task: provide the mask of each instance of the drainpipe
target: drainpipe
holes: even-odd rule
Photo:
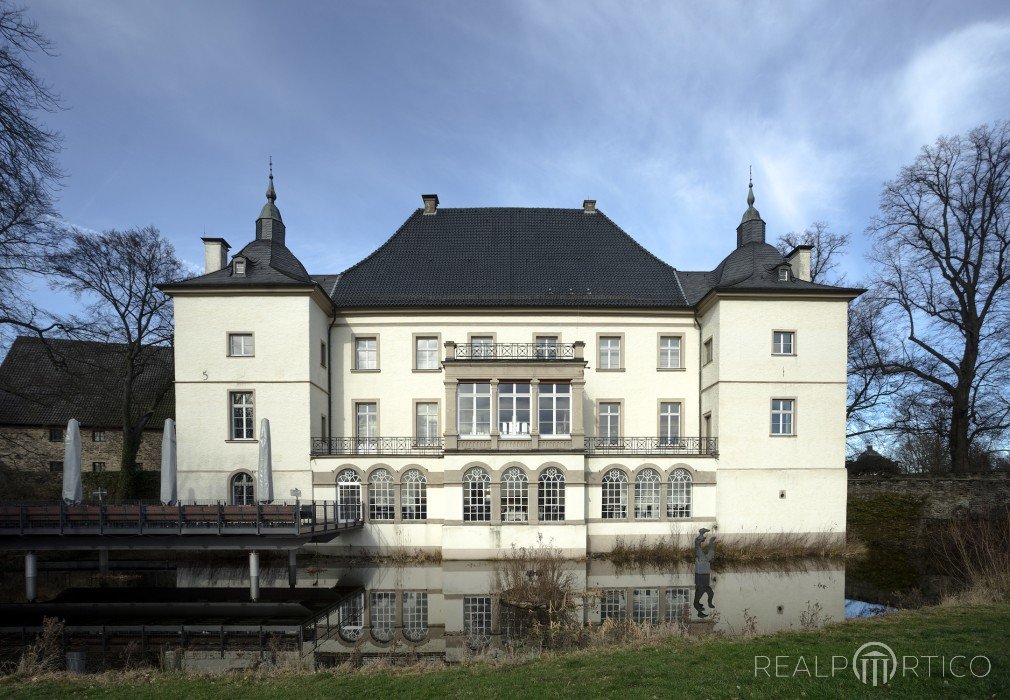
[[[696,314],[694,321],[695,326],[698,332],[699,343],[698,346],[698,377],[699,399],[698,428],[698,435],[701,440],[702,434],[703,417],[702,402],[702,373],[703,351],[703,342],[701,326]]]
[[[334,308],[333,315],[327,333],[327,351],[329,356],[327,358],[327,425],[325,438],[327,442],[327,452],[329,452],[330,439],[332,434],[332,420],[333,422],[332,401],[332,347],[332,331],[335,324],[336,316],[336,308]]]

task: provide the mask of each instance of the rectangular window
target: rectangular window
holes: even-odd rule
[[[794,400],[790,399],[772,399],[771,432],[772,435],[794,435]]]
[[[526,437],[530,436],[531,412],[531,385],[527,383],[499,383],[498,416],[500,434],[504,437]]]
[[[790,355],[794,354],[794,333],[790,331],[773,331],[773,354],[778,355]]]
[[[599,436],[600,444],[606,446],[615,446],[619,445],[620,437],[620,422],[621,404],[616,402],[603,402],[599,404]]]
[[[613,370],[621,368],[621,338],[618,336],[604,336],[599,338],[599,368],[605,370]]]
[[[706,413],[703,418],[703,438],[712,438],[712,417],[711,413]]]
[[[539,432],[541,436],[569,436],[571,431],[571,388],[570,384],[542,383],[539,386],[538,410]]]
[[[600,600],[601,610],[601,622],[611,619],[618,621],[622,621],[626,619],[626,595],[624,589],[608,589],[602,591]]]
[[[97,462],[92,462],[92,472],[96,473],[100,473],[105,471],[107,466],[106,462],[99,462],[95,461]]]
[[[494,358],[494,336],[471,336],[470,340],[471,346],[471,358]]]
[[[714,358],[713,341],[711,337],[704,342],[703,349],[704,359],[704,363],[707,364],[713,361]]]
[[[321,425],[320,437],[325,438],[327,437],[327,416],[323,415],[321,418],[320,427]]]
[[[691,595],[689,588],[668,588],[665,592],[666,601],[665,620],[668,623],[690,623],[690,617]]]
[[[253,429],[254,425],[254,403],[253,392],[230,392],[231,419],[230,440],[250,440],[254,439]]]
[[[681,403],[677,402],[661,402],[659,416],[660,442],[661,446],[674,446],[679,442],[681,430]]]
[[[659,369],[676,369],[681,368],[681,336],[661,336],[659,342]]]
[[[377,370],[379,366],[378,363],[378,343],[377,338],[371,337],[366,338],[355,338],[355,363],[354,368],[358,370]]]
[[[377,425],[378,421],[377,410],[377,404],[373,402],[355,402],[355,436],[356,450],[360,453],[371,453],[377,450]]]
[[[437,337],[417,337],[415,340],[415,369],[420,370],[439,370],[438,344]]]
[[[106,442],[106,435],[104,430],[96,430],[92,432],[92,442]]]
[[[321,340],[320,347],[320,362],[321,366],[325,368],[327,365],[328,360],[327,357],[327,343],[322,341]]]
[[[252,333],[228,333],[229,349],[229,356],[236,357],[250,357],[254,355],[254,342]]]
[[[61,427],[50,427],[49,430],[49,438],[48,438],[50,442],[62,442],[64,438],[64,429]]]
[[[49,472],[63,472],[63,461],[51,461],[47,464],[49,464]]]
[[[438,404],[433,402],[419,402],[415,404],[415,436],[416,444],[420,446],[432,446],[438,444]]]
[[[632,620],[637,624],[657,625],[659,622],[659,589],[647,588],[643,589],[633,589],[632,602]]]
[[[558,340],[558,336],[544,336],[536,336],[535,340],[536,348],[536,355],[538,359],[557,359]]]
[[[490,435],[491,412],[491,397],[490,382],[477,382],[475,383],[459,383],[458,388],[458,429],[460,437],[486,437]]]

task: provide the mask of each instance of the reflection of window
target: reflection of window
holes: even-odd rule
[[[491,505],[490,478],[487,472],[479,467],[471,467],[463,476],[463,521],[468,522],[485,522],[491,520]]]
[[[621,469],[611,469],[603,476],[602,491],[602,519],[622,519],[627,517],[628,505],[627,501],[628,491],[628,482],[627,477]]]
[[[686,469],[676,469],[670,476],[667,505],[667,518],[690,518],[692,514],[692,477]]]
[[[636,476],[635,485],[635,498],[634,502],[636,519],[655,519],[659,517],[660,484],[660,476],[654,469],[644,469]]]
[[[491,600],[490,596],[480,595],[482,596],[464,596],[463,600],[464,622],[464,632],[468,645],[472,648],[477,648],[487,645],[490,641],[492,626]]]
[[[793,435],[794,401],[791,399],[772,399],[772,412],[771,433],[774,435]]]
[[[773,331],[773,354],[791,355],[794,351],[794,333],[786,331]]]
[[[370,598],[369,613],[369,622],[372,638],[380,642],[388,642],[393,639],[395,628],[396,594],[392,591],[373,591]]]
[[[232,476],[231,485],[231,505],[250,505],[254,504],[254,482],[253,478],[249,473],[241,472]]]
[[[235,357],[249,357],[254,355],[254,342],[252,334],[240,333],[228,333],[229,347],[229,355]]]
[[[618,335],[613,337],[600,337],[599,342],[599,369],[619,369],[621,366],[621,339]]]
[[[230,439],[235,440],[249,440],[254,439],[253,427],[254,413],[254,401],[252,392],[230,392],[231,412],[231,428]]]
[[[459,383],[458,388],[458,427],[460,436],[490,436],[491,408],[491,396],[490,383]]]
[[[661,336],[659,343],[659,368],[664,369],[673,369],[681,367],[681,336]]]
[[[634,589],[632,599],[632,619],[635,623],[642,624],[655,625],[659,623],[659,589],[649,588],[642,589]]]
[[[355,470],[347,468],[337,474],[337,514],[338,520],[344,522],[361,520],[361,486],[358,474]]]
[[[558,340],[558,336],[536,336],[536,355],[538,359],[557,359]]]
[[[415,368],[419,370],[435,370],[439,369],[437,337],[416,337],[415,358]]]
[[[428,593],[421,591],[404,591],[402,595],[403,621],[403,635],[407,640],[416,642],[421,641],[428,635]]]
[[[391,474],[385,469],[377,469],[370,475],[368,496],[369,504],[369,520],[393,520],[395,516],[395,507],[394,484]]]
[[[530,432],[531,412],[531,388],[529,383],[499,383],[498,420],[500,424],[500,435],[505,436],[529,436]]]
[[[612,402],[604,402],[599,404],[599,432],[600,444],[604,446],[618,446],[620,438],[620,411],[621,407],[620,403]]]
[[[377,339],[373,337],[371,338],[355,338],[355,369],[362,370],[378,370]]]
[[[624,589],[609,589],[601,591],[601,622],[611,619],[618,621],[622,621],[626,619],[626,597]]]
[[[438,443],[438,407],[437,403],[431,402],[419,402],[415,404],[415,437],[417,446],[436,446]]]
[[[681,406],[680,402],[660,402],[660,409],[659,421],[660,433],[660,444],[663,446],[672,446],[678,443],[680,438]]]
[[[665,592],[666,601],[665,622],[670,623],[686,623],[690,621],[690,608],[691,596],[690,589],[686,588],[668,588]]]
[[[361,637],[363,625],[364,601],[364,593],[360,592],[350,595],[339,603],[337,611],[339,636],[345,641],[353,642]]]
[[[565,517],[565,477],[557,467],[547,467],[539,477],[538,486],[538,517],[540,521],[563,521]]]
[[[501,478],[501,493],[500,497],[502,521],[506,523],[528,522],[528,480],[523,470],[518,467],[511,467],[504,472]]]
[[[571,428],[571,386],[567,384],[541,383],[539,387],[538,408],[539,432],[541,436],[569,436]]]
[[[418,469],[411,469],[404,473],[401,484],[401,518],[406,521],[425,520],[427,516],[426,505],[427,507],[426,478]]]

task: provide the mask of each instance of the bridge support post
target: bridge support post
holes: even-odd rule
[[[290,588],[295,588],[297,584],[297,549],[292,549],[288,551],[288,582]]]
[[[25,556],[25,571],[26,599],[30,602],[35,602],[37,597],[37,558],[35,552],[28,552]]]
[[[99,558],[99,573],[104,575],[109,573],[109,550],[105,548],[101,548],[98,550]]]
[[[257,551],[250,551],[249,556],[250,586],[250,597],[253,602],[258,601],[260,592],[259,578],[260,574],[259,565],[259,555]]]

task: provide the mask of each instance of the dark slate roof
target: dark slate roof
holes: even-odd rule
[[[70,418],[77,418],[84,427],[121,427],[122,421],[119,403],[123,381],[116,375],[125,345],[61,339],[43,339],[23,336],[15,339],[0,368],[0,425],[43,426],[65,425]],[[166,418],[174,417],[174,365],[172,347],[148,347],[145,352],[144,368],[137,381],[135,398],[138,417],[153,409],[153,415],[145,427],[160,430]]]
[[[673,268],[650,253],[602,213],[588,214],[581,209],[527,208],[439,208],[435,215],[424,215],[419,208],[382,247],[340,275],[330,295],[336,306],[343,308],[439,307],[519,307],[682,308],[689,306]]]
[[[163,285],[164,289],[195,287],[246,286],[302,286],[314,284],[314,280],[309,275],[301,263],[285,245],[272,240],[253,240],[234,256],[244,256],[247,260],[245,275],[233,275],[231,264],[217,271],[171,284]]]

